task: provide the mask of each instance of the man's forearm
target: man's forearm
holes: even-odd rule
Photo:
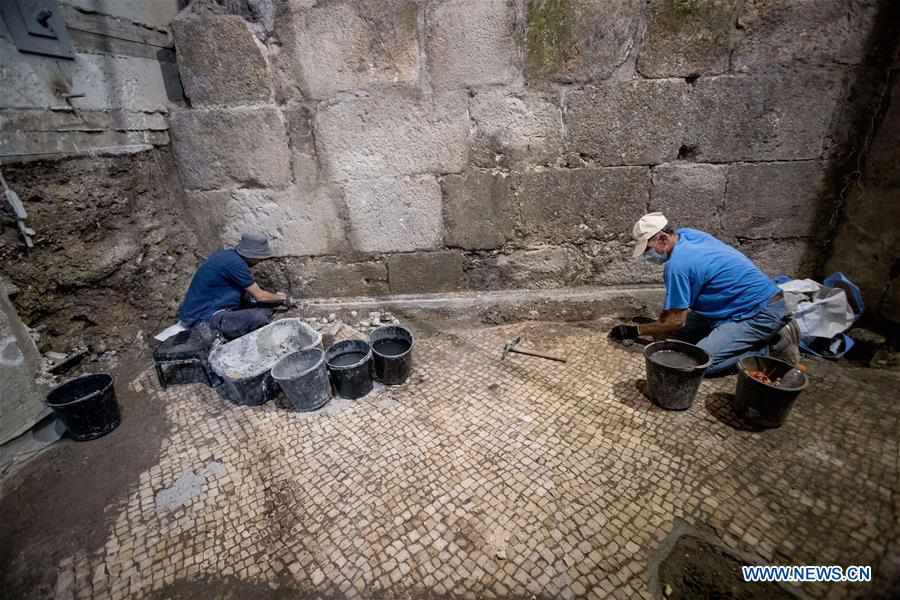
[[[658,322],[639,325],[638,330],[640,336],[655,337],[666,337],[678,331],[683,327],[683,323],[674,321],[670,322]]]
[[[667,337],[681,329],[685,324],[687,316],[687,310],[682,310],[666,310],[661,313],[657,322],[638,326],[639,335],[653,337]]]
[[[278,294],[267,291],[261,289],[255,297],[258,302],[270,303],[282,301],[284,298]]]

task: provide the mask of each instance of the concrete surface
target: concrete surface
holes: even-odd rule
[[[0,444],[4,444],[26,431],[50,412],[44,403],[47,387],[36,382],[36,378],[40,371],[40,355],[32,339],[17,313],[13,304],[7,295],[7,284],[0,280],[0,379],[3,393],[0,402]]]
[[[495,326],[413,319],[406,322],[417,335],[414,370],[409,382],[331,416],[298,415],[268,406],[252,408],[232,406],[201,385],[159,389],[151,370],[121,384],[137,402],[161,408],[160,453],[148,463],[121,460],[117,469],[130,479],[101,487],[107,499],[101,510],[81,523],[68,523],[66,532],[96,529],[90,543],[54,553],[46,547],[25,564],[22,552],[35,538],[27,526],[50,500],[37,497],[7,553],[6,589],[26,599],[42,584],[57,598],[183,598],[240,593],[235,597],[339,597],[650,598],[648,564],[678,521],[713,530],[727,546],[767,564],[872,565],[872,584],[805,584],[800,589],[811,598],[888,597],[898,590],[898,461],[896,374],[825,363],[813,364],[812,381],[781,430],[749,431],[730,410],[734,378],[704,382],[692,407],[684,412],[662,411],[639,391],[645,376],[643,356],[608,343],[605,322],[564,323],[534,322]],[[180,495],[183,506],[161,512],[155,499],[190,472],[206,472],[198,493]],[[517,355],[500,360],[503,343],[521,334],[525,346],[568,357],[565,366]],[[89,443],[71,447],[74,454],[90,452]],[[204,471],[211,462],[223,465],[218,472]]]
[[[43,125],[37,128],[21,121],[14,129],[15,135],[0,135],[0,158],[7,162],[14,159],[79,155],[89,152],[126,153],[136,144],[165,145],[170,141],[164,132],[168,127],[164,117],[169,108],[183,101],[168,24],[179,8],[177,0],[155,0],[151,2],[92,0],[68,0],[58,5],[73,42],[75,60],[65,60],[18,52],[4,22],[0,20],[0,106],[6,118],[43,120]],[[60,120],[61,114],[72,117],[67,123]]]

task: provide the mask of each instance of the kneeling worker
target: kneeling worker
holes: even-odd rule
[[[244,291],[258,302],[277,303],[287,299],[286,294],[269,292],[259,287],[249,269],[264,259],[271,258],[272,254],[268,240],[264,235],[244,233],[237,247],[221,250],[209,256],[194,275],[185,298],[178,311],[179,320],[186,327],[193,328],[202,323],[207,323],[212,332],[222,335],[227,340],[234,339],[259,328],[271,322],[273,311],[268,308],[251,308],[242,303]]]
[[[707,233],[689,228],[673,229],[662,213],[651,213],[642,217],[634,227],[632,235],[635,241],[634,257],[651,263],[664,264],[665,304],[657,322],[643,325],[617,325],[610,333],[610,338],[618,340],[636,339],[641,336],[677,339],[698,345],[710,355],[712,362],[706,373],[710,376],[723,375],[733,370],[739,360],[747,356],[768,354],[770,343],[776,356],[796,366],[799,362],[799,329],[788,312],[780,289],[744,254]]]

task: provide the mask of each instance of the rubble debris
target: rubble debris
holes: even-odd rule
[[[78,364],[88,355],[89,351],[88,347],[81,347],[68,354],[59,353],[53,352],[47,353],[46,357],[53,359],[53,365],[49,367],[49,372],[55,375],[59,375],[65,373]]]

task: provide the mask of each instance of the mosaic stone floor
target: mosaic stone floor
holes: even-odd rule
[[[142,474],[123,506],[114,506],[107,540],[100,552],[67,557],[58,565],[57,598],[163,597],[180,582],[223,576],[311,597],[648,598],[647,560],[678,519],[714,529],[729,546],[754,553],[772,564],[873,565],[873,584],[814,584],[802,588],[811,598],[870,597],[900,578],[899,406],[882,382],[869,382],[848,368],[817,365],[813,382],[782,429],[759,432],[735,429],[728,409],[734,378],[704,382],[691,410],[675,413],[656,409],[637,389],[645,375],[642,355],[613,346],[590,325],[524,323],[494,327],[454,326],[419,333],[415,371],[409,382],[335,414],[300,414],[267,407],[233,407],[203,385],[179,386],[161,392],[150,369],[131,385],[164,405],[170,428],[157,465]],[[545,351],[569,357],[565,366],[516,355],[500,361],[502,344],[517,334]]]

